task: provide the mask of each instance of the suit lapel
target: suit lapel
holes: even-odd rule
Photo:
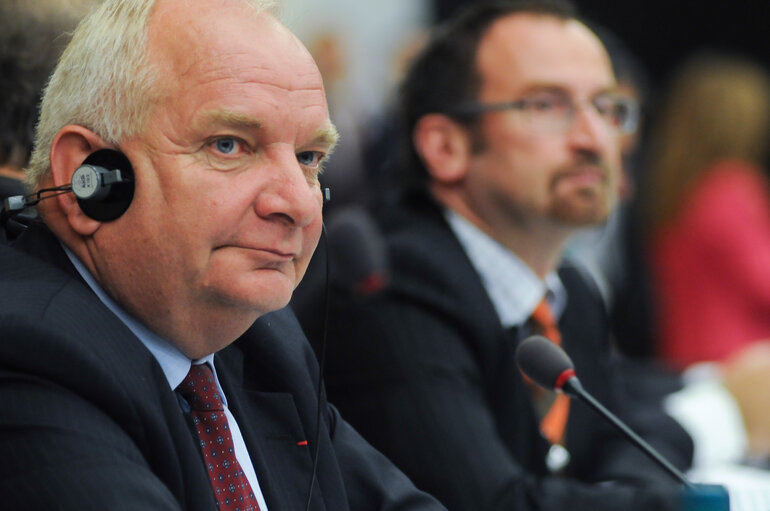
[[[469,332],[469,338],[480,339],[483,344],[476,355],[482,358],[480,365],[485,368],[495,368],[485,375],[485,389],[489,398],[493,402],[494,412],[506,443],[513,454],[525,466],[533,467],[541,474],[547,473],[545,458],[550,446],[540,433],[537,419],[527,387],[515,361],[515,349],[522,333],[518,328],[504,329],[480,278],[467,255],[438,208],[430,205],[432,201],[423,201],[417,208],[430,208],[419,213],[411,222],[412,226],[419,226],[421,222],[429,222],[425,229],[415,228],[420,241],[442,255],[435,263],[436,281],[441,282],[444,275],[453,275],[451,285],[442,292],[455,296],[447,299],[433,295],[435,289],[408,282],[396,283],[409,288],[408,296],[419,296],[429,293],[424,302],[445,305],[441,313],[456,320],[460,328]]]
[[[509,361],[503,365],[513,371],[505,371],[506,385],[510,392],[503,393],[509,402],[501,405],[500,409],[507,412],[504,419],[509,426],[509,430],[515,432],[511,438],[507,440],[512,450],[524,465],[531,467],[543,474],[547,472],[545,462],[546,455],[550,446],[539,431],[538,419],[533,404],[528,385],[524,380],[515,361],[515,350],[521,339],[522,333],[520,327],[513,327],[506,330],[507,338],[503,343],[507,347],[505,356]]]

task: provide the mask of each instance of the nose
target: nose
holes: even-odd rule
[[[617,137],[613,137],[612,130],[591,103],[585,103],[575,108],[574,118],[569,131],[569,139],[574,148],[578,150],[593,152],[599,154],[604,154],[607,150],[608,144],[614,143],[618,144]]]
[[[317,178],[308,176],[296,160],[296,156],[292,152],[290,157],[284,156],[277,158],[269,163],[269,169],[264,169],[268,174],[266,184],[259,194],[255,201],[255,211],[260,217],[281,222],[294,227],[304,227],[311,223],[320,215],[322,199],[320,188]]]

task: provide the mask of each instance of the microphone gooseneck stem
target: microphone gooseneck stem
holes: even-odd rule
[[[579,398],[598,413],[603,416],[617,429],[648,456],[655,461],[688,489],[693,490],[694,486],[686,477],[685,475],[659,454],[656,450],[629,428],[590,394],[584,390],[580,382],[575,376],[567,380],[563,387],[563,391],[571,396]]]

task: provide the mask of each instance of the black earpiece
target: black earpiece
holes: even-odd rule
[[[128,159],[122,152],[112,149],[101,149],[89,155],[74,172],[70,184],[51,188],[43,188],[32,194],[11,196],[3,200],[0,210],[0,224],[5,225],[10,218],[22,214],[25,208],[36,205],[42,200],[64,193],[73,192],[82,211],[90,218],[104,222],[115,220],[127,210],[133,198],[135,188],[133,167]]]
[[[102,149],[91,154],[84,161],[73,173],[71,184],[71,188],[77,199],[79,206],[87,216],[93,219],[104,222],[115,220],[123,214],[129,207],[133,198],[135,188],[133,167],[128,159],[122,152],[111,149]]]

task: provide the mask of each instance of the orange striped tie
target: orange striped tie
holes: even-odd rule
[[[540,429],[544,436],[553,444],[563,444],[566,425],[569,413],[570,402],[569,397],[564,394],[558,393],[540,422]],[[561,334],[558,325],[547,300],[543,298],[531,316],[531,320],[538,333],[556,344],[561,346]]]

